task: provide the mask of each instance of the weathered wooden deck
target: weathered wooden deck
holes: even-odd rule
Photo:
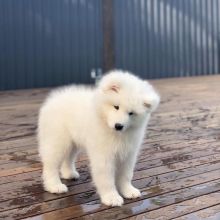
[[[109,208],[101,204],[93,188],[88,170],[86,157],[82,155],[79,159],[78,165],[81,176],[78,181],[65,181],[69,187],[69,192],[65,194],[55,195],[44,192],[41,183],[41,165],[39,161],[35,136],[38,109],[48,90],[44,89],[35,90],[0,92],[0,219],[17,219],[31,217],[35,219],[105,219],[122,219],[126,218],[137,219],[149,219],[160,220],[173,219],[184,220],[211,219],[220,220],[220,76],[193,78],[157,80],[153,82],[162,95],[162,101],[159,109],[153,116],[149,126],[148,133],[143,145],[136,168],[134,176],[134,185],[142,190],[143,194],[142,199],[132,200],[127,200],[124,206],[120,208]]]

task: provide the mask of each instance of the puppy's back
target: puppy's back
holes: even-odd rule
[[[38,128],[38,138],[41,139],[51,131],[51,132],[57,129],[56,133],[59,134],[64,128],[68,128],[71,126],[75,126],[75,129],[78,129],[82,124],[82,123],[87,116],[87,111],[88,113],[91,106],[93,95],[93,90],[94,89],[80,86],[69,86],[53,90],[46,99],[41,108],[39,113]]]

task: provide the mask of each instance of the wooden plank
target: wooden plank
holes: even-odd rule
[[[153,146],[150,145],[151,141],[150,142],[151,139],[148,140],[150,141],[147,141],[148,139],[147,137],[146,141],[148,142],[150,143],[148,143],[149,147],[148,145],[149,148]],[[6,157],[7,159],[7,154]],[[24,140],[25,140],[25,139],[24,138]],[[36,140],[35,139],[35,141],[36,141]],[[23,145],[23,142],[22,143]],[[13,151],[13,150],[12,149],[12,151]],[[37,151],[36,152],[37,154]]]
[[[209,155],[210,154],[216,152],[220,152],[219,145],[215,143],[217,141],[210,141],[204,142],[200,142],[201,147],[198,147],[198,142],[196,144],[192,144],[178,143],[178,142],[173,144],[176,146],[178,146],[178,150],[174,147],[172,142],[170,144],[169,142],[164,145],[160,145],[160,148],[163,148],[163,153],[156,148],[151,144],[146,148],[143,147],[139,156],[138,161],[143,161],[152,160],[151,154],[155,155],[154,159],[159,159],[166,158],[166,155],[170,155],[174,153],[182,154],[187,153],[187,149],[190,154],[196,151],[200,152],[199,156],[201,154],[203,149],[208,148]],[[26,148],[21,148],[16,151],[14,150],[16,149],[11,149],[8,153],[4,154],[0,154],[0,169],[3,170],[13,167],[8,164],[14,164],[15,166],[14,167],[18,167],[20,163],[21,167],[24,163],[35,163],[39,162],[40,159],[38,153],[37,147],[33,148],[27,147],[26,146],[27,150],[23,150]],[[80,154],[78,158],[77,163],[80,161],[85,161],[89,158],[84,154]],[[4,150],[1,151],[4,152]]]
[[[101,212],[101,208],[94,210],[98,212],[96,212],[82,217],[83,219],[96,220],[101,219],[103,215],[107,219],[113,219],[117,220],[118,219],[127,218],[140,213],[145,213],[149,211],[153,210],[183,201],[202,196],[211,193],[219,191],[219,180],[215,181],[212,181],[208,183],[202,184],[197,185],[186,188],[172,192],[166,193],[160,196],[151,197],[149,198],[145,198],[139,201],[131,203],[125,205],[121,208],[116,207],[116,208],[105,209],[103,208]],[[58,217],[62,217],[62,219],[73,218],[71,217],[75,215],[70,213],[71,207],[70,207],[67,212],[63,213]],[[59,210],[44,215],[44,217],[54,217],[55,212],[56,212],[55,218],[56,220],[58,216],[63,210]],[[76,218],[77,220],[83,216]]]
[[[202,210],[180,217],[174,219],[176,220],[219,220],[220,218],[220,204],[218,204]],[[206,204],[208,199],[208,204],[215,203],[212,201],[216,199],[215,198],[211,198],[207,197]],[[205,206],[204,202],[203,204],[202,203],[203,207]],[[212,196],[214,197],[216,194]],[[219,201],[219,196],[218,199]]]
[[[14,175],[19,173],[32,172],[30,171],[40,170],[41,168],[41,164],[39,163],[35,163],[37,164],[30,164],[27,166],[28,165],[24,166],[23,166],[16,168],[14,168],[6,170],[0,170],[0,177],[8,176],[10,175]]]
[[[157,174],[161,174],[161,172],[168,172],[175,168],[178,170],[183,168],[185,167],[178,167],[178,163],[179,164],[183,165],[183,161],[184,162],[188,164],[193,164],[193,166],[199,165],[194,162],[196,158],[198,158],[202,161],[202,165],[211,162],[215,162],[217,159],[217,163],[220,159],[220,153],[218,158],[216,158],[216,153],[215,151],[214,155],[211,151],[211,155],[208,155],[208,153],[208,152],[200,151],[202,152],[195,152],[195,154],[190,157],[181,155],[179,158],[179,156],[172,158],[165,158],[161,160],[153,159],[155,160],[148,161],[138,162],[135,168],[136,174],[134,175],[134,179],[139,179],[144,178],[146,173],[150,175]],[[11,191],[11,195],[13,195],[14,187],[14,180],[16,183],[16,190],[15,195],[18,195],[17,189],[18,191],[20,190],[19,183],[17,183],[17,178],[13,176],[13,178],[12,176],[13,182],[8,182],[8,178],[4,178],[6,182],[1,182],[7,185],[1,186],[0,191],[0,193],[4,193],[7,192],[7,188]],[[90,181],[88,166],[86,161],[83,161],[79,163],[81,164],[77,164],[78,170],[79,171],[81,175],[87,176],[87,181]],[[35,181],[30,181],[30,177],[27,177],[28,181],[33,185]],[[34,177],[40,180],[40,172],[39,175]],[[78,180],[78,184],[81,183],[81,180]],[[205,160],[208,159],[208,157],[212,159],[210,160]],[[4,181],[3,177],[2,176],[2,181]],[[23,184],[21,184],[21,187],[23,187]],[[215,155],[214,156],[214,157],[209,157]]]
[[[145,192],[143,198],[135,200],[126,200],[126,204],[121,208],[109,208],[99,204],[100,203],[92,185],[86,164],[87,156],[80,157],[76,166],[80,166],[81,178],[77,181],[63,181],[69,186],[70,190],[67,194],[53,195],[43,191],[40,178],[41,172],[41,167],[37,153],[37,145],[35,133],[38,111],[43,100],[48,92],[48,89],[35,89],[37,90],[0,92],[0,177],[0,218],[9,219],[18,217],[26,217],[36,215],[36,219],[44,218],[61,219],[71,218],[100,219],[117,219],[130,217],[139,218],[161,217],[161,219],[182,218],[186,219],[201,216],[199,209],[205,208],[204,216],[209,218],[219,217],[217,212],[211,216],[206,215],[212,207],[219,207],[216,199],[219,192],[219,170],[220,166],[219,149],[220,131],[219,127],[220,107],[220,89],[219,85],[220,76],[196,77],[180,79],[168,79],[152,81],[156,86],[162,96],[162,101],[159,109],[152,117],[139,159],[135,171],[134,184]],[[192,207],[189,205],[183,209],[187,204],[197,203],[194,201],[201,201],[201,207],[199,202]],[[163,216],[159,216],[159,213],[167,213]]]
[[[204,121],[203,117],[195,118],[191,117],[189,122],[185,122],[185,119],[175,120],[177,121],[172,121],[172,119],[165,124],[158,123],[164,119],[158,118],[156,122],[151,122],[149,126],[148,129],[146,137],[145,135],[144,143],[151,143],[154,139],[158,141],[158,143],[169,138],[177,141],[178,140],[175,135],[177,134],[181,137],[185,137],[186,133],[192,133],[192,129],[196,134],[201,133],[205,128],[207,132],[210,133],[218,132],[218,129],[215,128],[217,123],[218,123],[217,119],[213,121],[211,118],[204,118],[210,121],[208,125],[207,122],[201,122]],[[26,146],[28,145],[33,148],[34,145],[37,145],[36,135],[35,132],[36,126],[33,125],[21,127],[21,126],[8,125],[8,130],[2,132],[2,141],[0,141],[0,146],[2,150],[7,149],[13,148],[21,146]],[[204,132],[204,136],[200,137],[202,139],[210,137],[211,138],[214,136],[206,135]],[[174,128],[170,125],[173,123],[180,124]],[[30,134],[29,126],[33,130]],[[193,126],[194,128],[188,129]],[[8,140],[3,140],[6,138]]]
[[[158,189],[158,186],[153,185],[160,183],[160,189],[162,183],[168,183],[163,186],[173,184],[168,182],[175,180],[176,183],[179,178],[179,186],[182,187],[181,179],[185,179],[184,182],[186,181],[186,184],[194,182],[201,178],[202,180],[206,179],[206,175],[216,176],[216,172],[220,172],[215,170],[219,168],[220,163],[215,164],[209,164],[208,166],[194,167],[187,170],[182,170],[174,172],[164,174],[157,176],[151,176],[154,178],[147,178],[139,180],[134,181],[134,183],[139,189],[143,188],[143,194],[146,194],[149,190],[149,186],[152,186],[149,191],[154,190]],[[81,198],[87,198],[86,195],[94,194],[90,185],[90,184],[83,185],[70,187],[70,191],[66,194],[60,195],[56,195],[47,193],[41,194],[43,190],[41,185],[37,184],[35,185],[31,183],[29,188],[28,183],[26,186],[19,188],[15,190],[10,191],[10,195],[8,192],[1,192],[2,200],[4,201],[5,198],[9,199],[12,197],[9,208],[12,208],[11,204],[16,205],[17,198],[20,194],[27,197],[21,197],[22,201],[22,205],[24,205],[26,200],[30,206],[32,200],[34,203],[38,200],[44,198],[44,202],[45,204],[45,199],[50,200],[59,198],[68,197],[71,195],[75,195],[79,193],[83,190],[90,190],[87,193],[78,195]],[[8,207],[4,202],[1,202],[1,206]],[[208,175],[207,173],[203,174],[203,172],[209,171]],[[82,183],[86,183],[85,178]],[[198,176],[199,172],[202,174]],[[173,187],[169,188],[173,190]],[[213,168],[213,172],[211,171]],[[18,204],[21,205],[21,203]]]
[[[153,135],[159,134],[163,136],[159,139],[164,138],[168,135],[173,135],[177,133],[175,129],[178,131],[181,136],[184,136],[186,131],[190,132],[193,130],[196,132],[200,132],[204,130],[204,129],[208,129],[209,132],[215,131],[215,128],[218,123],[218,118],[220,114],[219,115],[214,117],[212,114],[204,116],[204,114],[200,116],[194,117],[192,115],[188,115],[184,116],[179,114],[178,118],[172,119],[176,116],[173,115],[171,119],[167,121],[167,124],[162,124],[158,122],[164,119],[159,117],[155,120],[150,122],[148,130],[148,136],[147,140],[151,141],[150,140],[153,134],[155,134]],[[4,126],[4,130],[1,133],[0,144],[4,146],[7,140],[8,141],[12,141],[18,139],[22,139],[27,138],[26,137],[30,139],[33,138],[34,142],[36,142],[36,135],[35,133],[36,129],[36,125],[31,123],[26,123],[24,124],[17,124],[19,125],[14,124],[2,125],[2,129]],[[172,123],[178,124],[174,127],[172,127]],[[178,130],[177,128],[181,129],[182,127],[182,132],[181,134],[181,130]],[[208,124],[206,120],[210,120]]]
[[[7,164],[5,170],[3,165],[1,165],[0,173],[0,177],[1,177],[18,174],[19,172],[21,173],[30,172],[34,170],[41,169],[41,164],[37,162],[33,159],[28,160],[23,162],[18,162],[15,164],[11,164],[13,166],[10,166],[10,164]],[[213,154],[216,154],[212,157],[217,156],[218,158],[219,146],[219,145],[214,146],[216,147],[211,148],[211,152],[208,150],[204,152],[200,151],[201,152],[196,152],[197,155],[200,155],[200,159],[203,157],[201,156],[205,154],[205,157],[210,153],[209,157],[205,158],[211,158]],[[145,158],[144,157],[140,157],[140,162],[136,167],[137,171],[139,169],[140,171],[141,167],[146,167],[147,170],[148,159],[146,161],[142,159],[141,158]],[[154,159],[155,160],[150,162],[150,163],[153,169],[153,165],[151,164],[157,164],[157,166],[159,166],[163,164],[165,164],[166,158],[163,158],[165,159],[161,161]],[[25,166],[30,164],[34,164],[34,169],[25,169]],[[191,153],[189,156],[185,155],[185,158],[192,159],[193,157]],[[181,159],[181,156],[178,157],[177,155],[176,159],[177,161],[180,157]],[[167,164],[167,165],[172,164],[172,162],[168,163]],[[189,165],[191,162],[192,161],[189,161]],[[183,159],[184,157],[184,155],[182,155]],[[171,160],[171,158],[167,159],[170,160]],[[174,161],[175,163],[175,159],[173,159]],[[212,151],[213,148],[213,153]],[[195,158],[194,161],[196,160]]]
[[[100,204],[97,194],[93,191],[84,195],[82,194],[78,194],[71,198],[71,196],[64,198],[66,202],[58,200],[51,201],[51,205],[45,203],[38,205],[32,205],[28,207],[11,210],[0,213],[0,217],[9,216],[12,218],[15,216],[23,218],[43,212],[48,212],[39,216],[39,218],[58,219],[76,218],[77,217],[85,219],[102,219],[103,217],[106,219],[118,219],[125,218],[162,207],[173,204],[177,201],[181,202],[192,198],[210,193],[216,192],[220,190],[219,180],[217,176],[220,171],[214,171],[197,176],[193,176],[188,178],[181,179],[178,181],[173,181],[150,187],[145,188],[141,199],[131,200],[127,200],[125,205],[121,207],[110,208]],[[53,211],[49,211],[52,206]],[[69,206],[65,208],[61,206]]]
[[[6,197],[6,201],[0,202],[0,210],[3,211],[16,208],[44,202],[54,199],[64,198],[65,197],[85,192],[89,192],[93,190],[93,186],[88,182],[85,181],[78,185],[77,182],[69,181],[64,181],[69,187],[69,191],[67,194],[59,195],[54,195],[43,192],[41,181],[38,177],[39,171],[31,172],[28,176],[24,177],[20,175],[19,178],[15,184],[7,187],[11,189],[10,194],[15,195],[11,200],[7,193],[5,193]],[[135,186],[141,189],[148,187],[153,187],[153,186],[171,181],[177,181],[181,179],[213,171],[220,169],[220,163],[210,163],[199,166],[177,171],[172,172],[158,175],[143,179],[133,181]],[[22,203],[18,202],[22,200]]]
[[[3,138],[0,138],[1,141],[8,140],[10,140],[10,138],[18,138],[29,135],[34,135],[34,132],[31,132],[30,134],[30,130],[33,131],[31,130],[35,131],[36,127],[36,119],[34,123],[28,123],[26,122],[22,127],[23,118],[22,120],[19,116],[20,124],[18,124],[19,128],[20,129],[18,129],[10,124],[7,124],[3,122],[2,126],[4,126],[3,132],[5,132],[2,134]],[[190,116],[187,113],[185,117],[186,117],[186,122],[191,123],[193,122],[194,124],[193,125],[195,126],[195,123],[205,121],[204,123],[206,123],[205,118],[204,117],[200,118],[197,116],[199,118],[193,118],[193,116],[191,113]],[[184,115],[179,115],[179,111],[176,111],[179,116],[181,116],[182,117],[175,118],[173,114],[172,112],[172,117],[171,122],[173,118],[175,121],[179,119],[178,118],[182,120],[182,124],[183,123]],[[210,117],[209,120],[218,120],[218,118],[215,118],[213,114],[213,113],[208,112],[210,113],[205,115]],[[169,112],[165,113],[162,113],[163,115],[166,114],[170,115],[171,113]],[[33,114],[33,110],[31,110],[30,113]],[[157,117],[161,116],[160,115],[158,112]],[[30,120],[31,115],[28,116],[29,120]],[[38,113],[34,113],[36,118],[36,115]],[[5,120],[8,121],[7,117]],[[7,126],[8,128],[10,130],[7,130]],[[201,114],[204,114],[202,111]],[[152,120],[153,121],[154,117]],[[23,133],[22,131],[23,129]]]
[[[43,100],[46,96],[48,93],[49,89],[48,88],[46,89],[32,89],[22,90],[4,91],[0,92],[0,106],[9,106],[15,104],[19,102],[26,103],[28,102],[29,103],[33,101],[35,102],[38,101],[38,102]]]
[[[141,220],[146,219],[150,220],[154,219],[158,220],[183,219],[181,220],[186,219],[184,220],[191,219],[196,220],[207,219],[207,217],[214,217],[217,219],[215,220],[220,219],[215,217],[220,217],[220,203],[219,199],[220,195],[220,192],[214,192],[216,193],[212,193],[198,197],[168,206],[152,211],[135,216],[131,217],[130,220]],[[199,211],[197,211],[202,209],[206,209],[205,210]],[[215,209],[214,208],[210,206],[215,206]],[[217,211],[216,208],[219,207]],[[186,216],[184,218],[183,215],[184,215]],[[181,218],[177,217],[182,216]],[[215,211],[213,214],[214,209],[215,210]]]
[[[19,149],[20,150],[26,150],[32,148],[33,148],[37,149],[33,146],[37,146],[37,141],[35,136],[30,136],[28,137],[22,137],[18,139],[3,141],[0,142],[0,147],[1,149],[0,154],[13,152]]]
[[[217,113],[204,114],[203,112],[195,116],[191,114],[176,113],[172,112],[172,113],[169,112],[165,113],[173,116],[168,120],[166,125],[165,119],[161,118],[158,112],[157,117],[153,117],[149,125],[149,130],[159,126],[161,128],[156,132],[162,132],[163,135],[174,134],[175,130],[179,126],[180,130],[182,128],[187,129],[191,124],[191,128],[195,131],[200,132],[208,127],[209,131],[211,132],[215,129],[209,125],[215,126],[218,122],[219,115],[213,115]],[[36,131],[36,119],[34,119],[35,122],[31,122],[25,119],[25,124],[23,119],[19,117],[19,122],[14,121],[14,124],[6,123],[2,122],[2,126],[0,122],[0,127],[4,128],[1,130],[0,144],[7,142],[5,141],[15,140],[20,138],[36,136],[35,131]],[[176,123],[176,127],[172,127],[172,123]],[[179,134],[183,136],[185,135],[185,131]],[[29,120],[33,116],[28,115]],[[4,120],[6,121],[10,121],[10,118]],[[32,110],[30,114],[35,114]],[[206,120],[210,120],[208,124]],[[158,122],[163,121],[163,124]],[[184,127],[180,127],[181,124]],[[176,116],[175,118],[175,114],[177,114]]]

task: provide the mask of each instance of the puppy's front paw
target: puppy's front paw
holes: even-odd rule
[[[123,198],[116,192],[112,192],[101,196],[101,199],[102,203],[108,206],[121,206],[124,202]]]
[[[45,190],[51,193],[58,193],[56,194],[64,193],[68,191],[68,189],[66,185],[61,183],[57,183],[59,184],[48,184],[44,185]]]
[[[130,184],[122,188],[121,192],[124,198],[131,199],[141,197],[141,193],[138,189],[134,187]]]

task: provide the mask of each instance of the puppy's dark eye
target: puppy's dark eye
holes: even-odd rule
[[[133,112],[130,112],[128,113],[130,116],[134,114]]]
[[[119,110],[119,106],[115,106],[113,107],[117,110]]]

